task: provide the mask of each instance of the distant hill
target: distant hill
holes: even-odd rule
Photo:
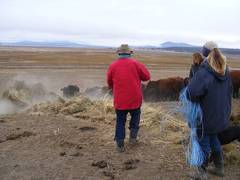
[[[56,47],[63,48],[91,48],[95,49],[108,48],[114,48],[110,46],[102,46],[92,45],[85,43],[76,43],[68,41],[38,41],[40,42],[34,41],[18,41],[20,42],[15,42],[11,43],[7,42],[0,42],[0,46],[6,46],[27,47],[47,47],[58,48]],[[163,43],[158,46],[144,45],[146,46],[130,46],[134,49],[135,49],[156,50],[174,52],[181,52],[188,53],[201,52],[202,47],[189,44],[181,42],[174,42],[168,41]],[[240,49],[221,48],[221,49],[224,54],[233,55],[240,55]]]
[[[181,42],[174,42],[168,41],[161,44],[159,45],[161,46],[150,47],[149,45],[149,49],[146,45],[145,47],[146,49],[159,50],[173,52],[180,52],[189,53],[200,52],[202,51],[202,47],[201,46],[197,46]],[[222,48],[220,48],[223,53],[229,55],[240,55],[240,49]]]
[[[156,49],[157,51],[157,49],[165,51],[174,52],[178,52],[189,53],[200,52],[201,54],[202,48],[203,47],[194,46],[192,47],[176,47],[160,48],[153,48],[151,49]],[[220,48],[220,50],[224,53],[222,54],[233,55],[238,55],[239,57],[240,53],[240,49],[236,49],[224,48]]]
[[[48,41],[44,42],[45,41],[41,42],[27,41],[22,41],[14,43],[13,42],[14,45],[21,46],[47,46],[62,47],[70,47],[79,46],[79,44],[71,42],[65,41],[58,41],[54,42],[55,41],[46,42]]]
[[[180,47],[196,47],[194,45],[186,44],[188,43],[178,42],[174,42],[168,41],[166,42],[165,42],[161,44],[160,43],[160,48],[165,48]]]
[[[38,41],[40,42],[34,41],[18,41],[20,42],[15,42],[11,43],[5,42],[0,43],[1,46],[19,46],[36,47],[58,47],[75,48],[106,48],[103,46],[99,46],[91,45],[84,43],[79,44],[77,43],[66,41]]]

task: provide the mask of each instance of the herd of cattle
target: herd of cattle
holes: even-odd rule
[[[158,101],[174,101],[178,100],[181,90],[185,87],[186,87],[189,81],[189,78],[173,77],[170,78],[162,79],[155,81],[151,81],[145,86],[143,85],[142,87],[144,100],[149,102],[150,100],[151,102]],[[232,81],[233,87],[233,98],[239,98],[240,94],[239,92],[240,86],[240,70],[231,70],[230,73]]]
[[[172,77],[170,78],[162,79],[155,81],[151,81],[146,85],[142,85],[142,89],[144,100],[148,102],[167,101],[174,101],[178,100],[178,98],[182,89],[187,86],[190,78]],[[234,125],[232,124],[224,131],[218,134],[219,139],[222,145],[230,143],[236,140],[240,141],[240,125]],[[82,94],[85,96],[98,99],[98,98],[111,97],[113,92],[106,87],[94,87],[86,89]],[[233,98],[239,98],[240,80],[240,70],[233,70],[230,72],[231,76],[233,85]],[[70,97],[75,96],[80,94],[79,88],[75,85],[70,85],[61,89],[64,97]]]
[[[173,77],[169,78],[162,79],[155,81],[151,81],[146,85],[141,84],[143,85],[142,86],[143,97],[146,102],[169,101],[177,101],[181,91],[184,87],[186,87],[189,81],[189,78],[176,77]],[[104,97],[107,95],[112,95],[112,92],[106,87],[94,87],[86,89],[83,93],[83,95],[91,97],[99,98]],[[230,72],[231,76],[233,85],[233,98],[239,98],[240,92],[239,94],[240,84],[240,70],[233,70]],[[74,85],[70,85],[61,89],[62,90],[65,97],[70,97],[79,94],[79,87],[78,87]]]

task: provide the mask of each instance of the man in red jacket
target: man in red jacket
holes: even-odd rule
[[[150,80],[150,74],[144,65],[139,62],[131,57],[132,51],[127,44],[123,44],[117,51],[119,58],[113,62],[110,66],[108,70],[107,77],[107,81],[109,88],[113,89],[114,102],[114,106],[116,113],[117,118],[115,134],[115,140],[117,144],[117,148],[119,152],[124,152],[125,127],[126,119],[129,112],[131,117],[129,125],[130,133],[130,137],[129,142],[132,144],[136,143],[137,134],[138,134],[140,118],[142,99],[141,81],[146,81]]]

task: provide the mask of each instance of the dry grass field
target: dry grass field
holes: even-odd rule
[[[23,111],[12,114],[0,114],[0,180],[100,180],[105,179],[134,180],[155,180],[190,179],[188,174],[193,170],[186,165],[185,154],[186,146],[183,142],[188,133],[186,125],[176,109],[179,102],[143,103],[140,135],[140,142],[137,146],[133,147],[126,143],[127,152],[121,153],[116,152],[113,139],[115,120],[115,115],[111,100],[104,98],[98,101],[87,99],[83,97],[77,97],[69,100],[60,99],[52,101],[48,100],[28,107]],[[32,84],[41,83],[48,91],[52,91],[61,96],[61,88],[70,84],[76,84],[83,90],[89,87],[106,85],[105,78],[108,65],[116,58],[115,49],[78,49],[56,48],[24,48],[0,47],[0,95],[17,80]],[[145,51],[135,50],[134,57],[145,64],[149,68],[153,80],[167,77],[178,76],[184,77],[188,76],[189,69],[191,62],[191,54],[174,53],[155,51]],[[226,167],[226,175],[223,179],[240,180],[240,144],[236,142],[224,147]],[[234,57],[229,57],[228,62],[231,68],[240,68],[240,58]],[[240,110],[239,98],[233,102],[234,113]],[[210,179],[219,179],[209,175]],[[0,98],[0,109],[7,107],[2,107]]]
[[[34,79],[40,79],[45,82],[50,82],[51,86],[55,91],[68,84],[76,84],[79,86],[84,88],[95,85],[105,85],[105,76],[108,65],[117,57],[114,49],[105,49],[101,50],[95,49],[84,49],[50,48],[19,48],[2,47],[0,50],[0,75],[5,78],[12,77],[23,78],[27,80]],[[145,64],[150,69],[153,81],[162,78],[174,76],[180,76],[184,77],[188,76],[190,66],[192,59],[191,54],[175,53],[152,51],[141,51],[139,50],[134,52],[134,57]],[[230,67],[235,68],[240,68],[240,58],[230,57],[228,60]]]

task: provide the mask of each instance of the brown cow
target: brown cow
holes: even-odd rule
[[[231,79],[232,77],[233,89],[233,98],[239,98],[240,81],[240,70],[232,70],[231,72],[230,70]]]
[[[184,87],[184,79],[180,77],[170,77],[172,78],[161,79],[157,81],[150,81],[144,89],[143,87],[143,92],[144,100],[147,101],[163,101],[174,100],[178,100],[178,99],[180,92]]]

